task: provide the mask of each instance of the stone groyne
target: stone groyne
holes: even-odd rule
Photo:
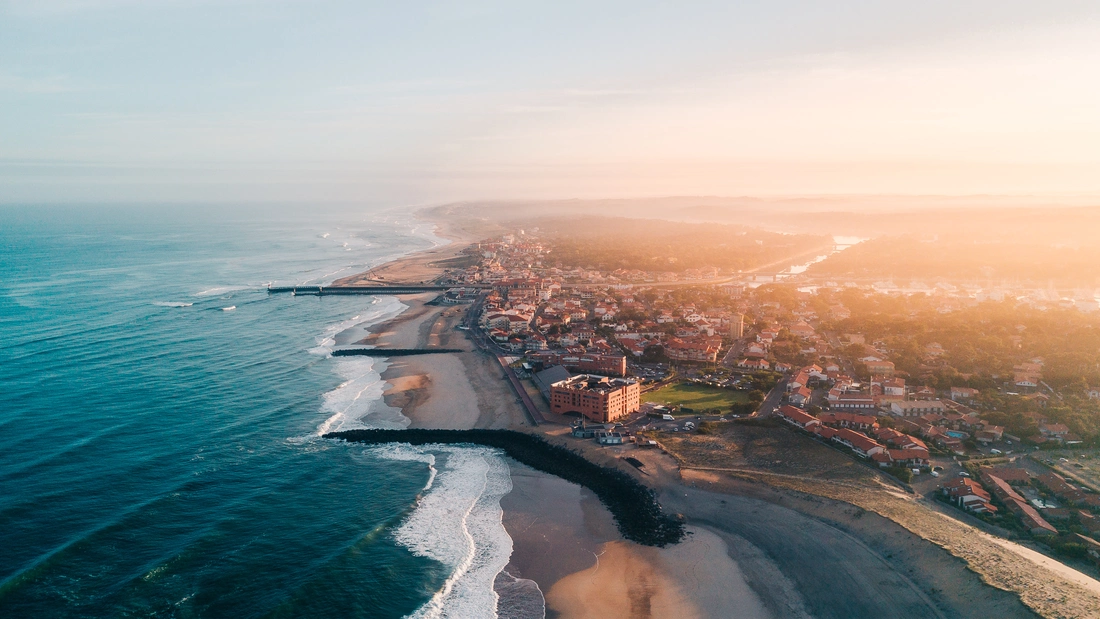
[[[390,357],[432,354],[459,353],[466,352],[461,349],[443,348],[421,349],[381,348],[343,348],[334,350],[331,354],[335,357],[344,356],[357,356]]]
[[[681,541],[685,533],[682,522],[664,513],[653,491],[622,471],[598,465],[563,447],[551,444],[538,436],[510,430],[451,430],[410,429],[406,430],[353,430],[327,434],[323,437],[367,444],[406,443],[415,445],[436,444],[476,444],[501,449],[506,455],[525,465],[591,489],[612,514],[623,537],[640,544],[661,547]]]

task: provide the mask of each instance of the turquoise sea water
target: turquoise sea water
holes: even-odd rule
[[[0,617],[401,617],[413,612],[443,588],[454,570],[421,547],[407,521],[431,475],[425,454],[385,454],[314,438],[320,428],[350,427],[354,417],[377,413],[378,425],[392,426],[397,418],[379,408],[380,381],[368,358],[342,367],[325,353],[335,333],[347,326],[399,310],[394,298],[268,296],[264,284],[324,282],[437,242],[426,227],[399,212],[266,209],[0,207]]]

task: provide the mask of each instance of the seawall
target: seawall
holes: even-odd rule
[[[680,542],[685,534],[682,522],[664,513],[653,491],[622,471],[600,466],[565,448],[551,444],[538,436],[510,430],[453,430],[410,429],[406,430],[353,430],[327,434],[323,437],[368,444],[379,444],[397,442],[416,445],[433,444],[472,444],[488,446],[500,449],[508,456],[535,469],[554,475],[592,490],[612,514],[624,538],[644,545],[661,547]]]

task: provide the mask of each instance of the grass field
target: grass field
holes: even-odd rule
[[[689,407],[698,412],[705,409],[718,408],[727,413],[731,404],[748,402],[748,396],[746,392],[731,390],[689,383],[677,383],[660,388],[655,391],[642,394],[641,398],[642,402],[655,402],[668,405]]]

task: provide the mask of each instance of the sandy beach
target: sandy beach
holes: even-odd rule
[[[503,523],[513,540],[513,555],[497,582],[503,617],[538,616],[533,609],[541,591],[547,617],[712,617],[781,618],[1070,617],[1100,616],[1100,594],[1019,553],[1002,548],[993,539],[980,543],[970,527],[910,501],[901,504],[908,512],[887,501],[887,490],[868,490],[867,497],[831,492],[825,483],[795,485],[680,468],[676,461],[658,451],[632,451],[647,464],[644,474],[624,464],[615,451],[566,437],[568,427],[551,424],[532,429],[494,359],[474,347],[464,331],[456,329],[468,306],[434,305],[435,293],[398,296],[408,309],[389,321],[370,327],[371,334],[353,343],[388,348],[449,348],[464,352],[391,358],[384,374],[386,403],[401,409],[414,428],[509,428],[533,431],[580,452],[596,463],[625,470],[656,490],[666,511],[683,515],[691,533],[684,543],[660,550],[622,540],[607,509],[586,489],[512,462],[513,491],[502,499]],[[428,282],[473,239],[467,239],[412,256],[342,281],[346,283]],[[914,524],[927,515],[946,524],[925,530]],[[505,601],[514,600],[520,606],[505,609]]]
[[[741,617],[748,619],[773,617],[749,586],[728,551],[725,541],[709,530],[692,527],[687,541],[661,550],[622,540],[611,516],[589,490],[510,461],[514,488],[502,501],[505,526],[513,540],[514,548],[511,560],[505,571],[513,577],[534,580],[546,597],[547,617],[572,617],[606,619],[641,617]]]
[[[392,320],[373,326],[371,334],[356,343],[384,348],[458,349],[466,352],[391,358],[382,378],[388,383],[384,396],[387,405],[399,408],[412,422],[410,427],[450,429],[519,427],[525,423],[522,411],[515,406],[515,398],[492,359],[477,351],[464,332],[456,328],[464,316],[466,306],[432,305],[437,293],[397,296],[408,308]]]

